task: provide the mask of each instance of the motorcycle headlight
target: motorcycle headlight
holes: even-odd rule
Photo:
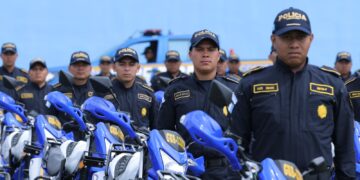
[[[186,164],[181,165],[181,164],[178,163],[173,159],[166,153],[164,151],[160,150],[160,153],[162,160],[165,172],[166,171],[171,171],[176,173],[185,174],[187,169]]]

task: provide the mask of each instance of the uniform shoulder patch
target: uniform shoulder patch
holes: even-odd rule
[[[28,71],[25,69],[20,69],[20,71],[26,74],[28,74]]]
[[[222,76],[222,78],[228,81],[233,82],[238,84],[240,82],[241,78],[234,77],[230,76]]]
[[[24,84],[19,86],[18,86],[14,89],[17,91],[18,91],[25,87],[26,84]]]
[[[256,67],[251,69],[243,73],[243,77],[248,76],[246,75],[253,74],[254,72],[258,72],[264,69],[266,67],[258,66]]]
[[[345,85],[347,85],[356,80],[357,78],[358,77],[353,77],[351,78],[346,81],[345,80]]]
[[[63,84],[59,83],[56,83],[58,84],[53,85],[53,88],[57,88],[61,86]]]
[[[173,83],[179,80],[188,78],[188,76],[179,76],[169,81],[169,84]]]
[[[339,72],[338,72],[334,69],[330,67],[324,66],[322,66],[321,68],[320,66],[320,70],[330,73],[336,76],[336,77],[340,77],[341,76]]]
[[[154,92],[154,91],[151,87],[147,85],[142,83],[138,83],[140,86],[152,92]]]

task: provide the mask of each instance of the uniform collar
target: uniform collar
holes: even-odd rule
[[[80,89],[88,87],[92,86],[91,85],[88,79],[84,85],[77,85],[73,84],[74,88]]]
[[[130,90],[130,89],[134,88],[134,87],[136,83],[136,79],[133,84],[130,88],[126,88],[120,80],[116,79],[115,80],[115,81],[119,88],[126,90]]]
[[[294,74],[288,65],[283,62],[282,60],[277,58],[277,59],[274,65],[275,68],[287,73],[291,73]],[[304,66],[302,70],[299,71],[295,74],[299,74],[307,70],[308,64],[308,58],[306,58],[306,61]]]
[[[39,85],[33,82],[28,83],[33,87],[40,90],[45,88],[47,85],[46,81],[43,87],[39,87]]]
[[[16,70],[17,69],[15,66],[12,72],[10,72],[3,66],[1,66],[3,72],[4,72],[8,74],[13,74]]]

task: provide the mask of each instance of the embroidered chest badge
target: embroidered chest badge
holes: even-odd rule
[[[324,104],[320,104],[322,105],[319,105],[317,109],[318,116],[321,120],[322,119],[326,118],[327,114],[327,108]]]

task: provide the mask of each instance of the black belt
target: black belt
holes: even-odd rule
[[[205,159],[205,165],[206,169],[208,167],[220,167],[227,166],[229,164],[227,159],[223,157],[224,158],[211,158],[211,159],[209,158]]]

